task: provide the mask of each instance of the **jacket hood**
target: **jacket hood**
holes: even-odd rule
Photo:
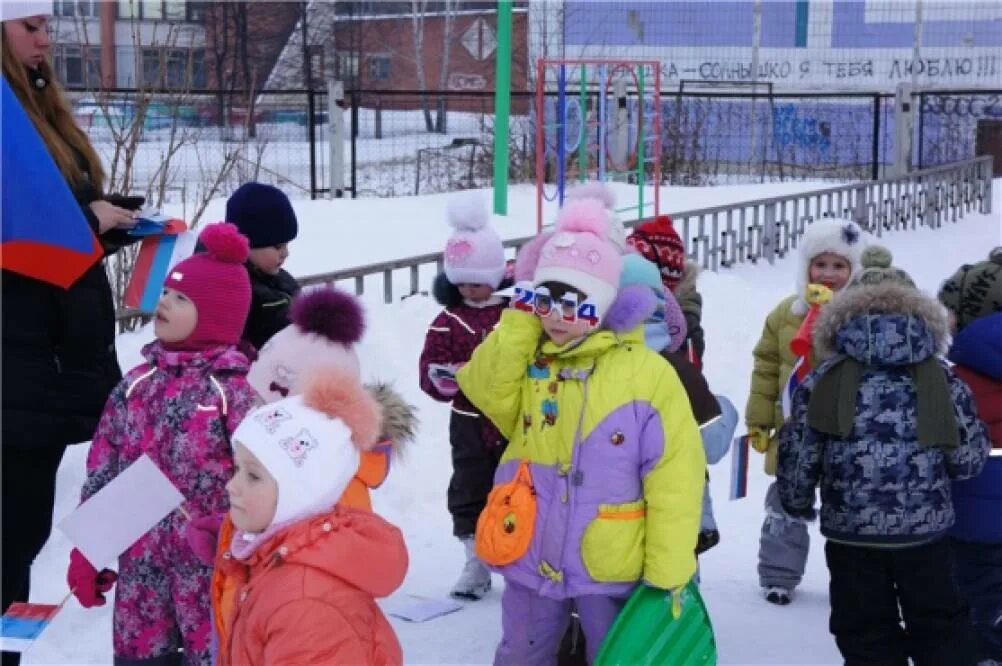
[[[701,269],[699,265],[694,262],[687,260],[685,262],[681,278],[673,293],[677,294],[687,294],[696,291],[696,285]]]
[[[1002,381],[1002,311],[975,320],[956,334],[948,356],[950,361],[961,364],[996,380]]]
[[[377,598],[388,596],[401,585],[408,567],[408,554],[402,534],[398,528],[372,512],[339,505],[331,512],[297,522],[280,531],[257,549],[247,562],[251,568],[279,565],[283,562],[313,568],[340,579]]]
[[[865,364],[896,365],[912,365],[933,355],[945,353],[948,336],[948,325],[944,309],[938,302],[914,288],[886,281],[878,285],[850,287],[836,294],[832,301],[822,308],[814,329],[814,349],[819,359],[826,359],[839,354],[845,354]]]
[[[235,345],[222,345],[199,351],[174,351],[166,349],[161,341],[156,340],[142,347],[141,354],[150,364],[163,369],[175,367],[185,372],[226,372],[245,373],[249,370],[250,362],[245,354]]]
[[[400,455],[407,446],[413,442],[416,436],[416,430],[419,423],[414,406],[406,402],[403,396],[390,385],[381,381],[364,386],[381,406],[383,415],[381,439],[391,442],[391,450],[394,456]]]

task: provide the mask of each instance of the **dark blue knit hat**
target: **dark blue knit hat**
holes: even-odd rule
[[[273,186],[256,182],[250,182],[239,187],[229,198],[226,205],[226,221],[236,225],[241,233],[248,238],[251,248],[263,248],[287,243],[296,238],[298,231],[297,219],[288,197],[280,190]]]

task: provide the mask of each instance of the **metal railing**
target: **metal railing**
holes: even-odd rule
[[[764,257],[770,263],[796,247],[799,238],[814,220],[826,217],[847,217],[855,220],[868,232],[880,238],[884,231],[922,227],[940,228],[944,222],[955,222],[971,211],[983,214],[991,213],[992,187],[992,157],[983,157],[915,172],[904,176],[693,210],[671,213],[676,227],[685,239],[688,257],[710,271],[738,263],[755,262]],[[393,299],[394,272],[408,270],[409,296],[421,291],[420,275],[422,267],[434,265],[437,273],[443,270],[443,253],[430,253],[422,255],[299,278],[303,286],[353,281],[356,295],[364,293],[366,277],[382,275],[384,302],[391,303]],[[533,237],[506,240],[503,245],[511,253]],[[628,228],[638,225],[642,219],[625,222]]]
[[[712,271],[746,262],[754,263],[763,258],[770,263],[796,247],[799,239],[814,220],[829,217],[847,217],[855,220],[868,232],[879,237],[886,231],[921,227],[940,228],[946,222],[956,222],[970,212],[989,214],[992,206],[992,157],[984,156],[970,160],[913,172],[904,176],[699,209],[671,213],[676,227],[685,239],[689,259]],[[353,267],[297,278],[302,286],[327,285],[349,282],[355,294],[361,296],[365,290],[367,277],[382,277],[384,303],[393,303],[395,277],[403,277],[408,289],[400,297],[422,293],[421,268],[433,268],[436,274],[443,270],[443,253],[429,253],[385,262]],[[509,256],[534,236],[509,239],[503,243]],[[132,310],[119,312],[121,320],[144,316]],[[627,229],[636,226],[642,219],[624,222]]]

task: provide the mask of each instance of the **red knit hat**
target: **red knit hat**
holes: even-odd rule
[[[217,223],[206,226],[198,238],[205,250],[179,262],[169,273],[163,285],[184,294],[194,303],[198,314],[195,328],[186,340],[176,344],[186,349],[203,349],[218,345],[237,344],[241,339],[251,301],[251,288],[247,270],[243,265],[249,255],[249,242],[232,223]]]
[[[632,246],[644,257],[656,265],[661,273],[663,283],[670,291],[674,291],[681,280],[685,263],[685,250],[683,242],[674,228],[672,218],[667,215],[658,215],[653,220],[639,225],[627,239],[627,244]]]

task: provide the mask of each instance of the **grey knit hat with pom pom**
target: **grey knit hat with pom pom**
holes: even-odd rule
[[[870,245],[863,252],[861,258],[862,270],[851,279],[849,286],[870,286],[887,282],[893,282],[914,288],[917,286],[907,272],[892,265],[893,258],[891,252],[885,247],[878,245]]]
[[[958,330],[979,318],[1002,310],[1002,245],[991,250],[988,259],[974,264],[965,264],[942,285],[938,294],[938,299],[955,314]]]

